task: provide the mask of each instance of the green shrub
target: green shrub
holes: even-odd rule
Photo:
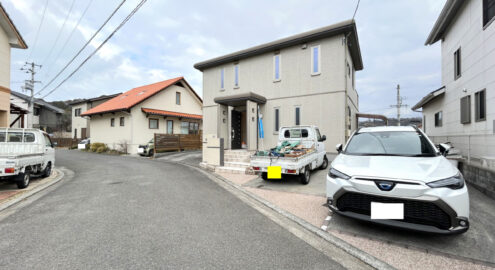
[[[107,152],[108,150],[109,149],[105,146],[99,146],[101,147],[97,148],[96,152],[99,153]]]
[[[104,148],[102,149],[107,149],[107,146],[103,143],[92,143],[90,146],[90,151],[93,152],[97,152],[98,149],[102,147]]]

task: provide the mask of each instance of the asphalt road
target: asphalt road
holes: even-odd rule
[[[111,156],[64,150],[56,150],[57,166],[64,166],[75,173],[73,178],[63,180],[56,189],[0,220],[0,269],[127,269],[174,268],[189,269],[193,268],[250,269],[343,269],[340,265],[261,214],[208,179],[200,173],[185,166],[128,157]]]

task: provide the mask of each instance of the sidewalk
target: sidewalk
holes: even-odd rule
[[[378,240],[374,240],[346,232],[344,232],[330,228],[329,222],[332,218],[332,214],[325,204],[326,198],[320,194],[316,194],[306,187],[310,194],[304,194],[295,192],[290,183],[285,187],[280,188],[281,182],[262,181],[257,175],[246,175],[223,173],[219,173],[218,175],[249,192],[304,220],[316,227],[328,232],[330,234],[337,237],[398,269],[451,269],[494,269],[487,266],[440,255],[434,254],[420,250],[409,248]],[[316,171],[312,177],[312,181],[321,178],[321,173]],[[321,183],[314,183],[315,186],[321,186]]]

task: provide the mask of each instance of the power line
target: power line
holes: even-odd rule
[[[42,14],[41,20],[39,25],[35,36],[35,40],[33,44],[33,46],[29,54],[28,59],[30,59],[32,55],[37,44],[38,39],[41,27],[44,21],[45,15],[49,0],[46,0],[44,8]]]
[[[355,9],[352,19],[354,19],[357,12],[359,6],[360,0],[358,0],[358,2]]]
[[[57,56],[54,58],[55,60],[51,62],[48,66],[48,70],[46,72],[46,76],[48,77],[53,67],[57,62],[58,59],[65,49],[69,41],[72,37],[75,32],[75,31],[79,25],[93,1],[94,0],[90,0],[87,5],[82,14],[79,18],[76,24],[72,30],[70,34],[64,43],[62,47],[58,52]]]
[[[51,55],[53,51],[53,50],[57,44],[61,34],[69,17],[72,12],[73,7],[75,2],[75,0],[72,0],[72,2],[68,12],[60,29],[59,30],[54,43],[53,44],[49,52],[45,58],[42,62],[43,66]]]
[[[36,93],[37,94],[41,93],[44,90],[56,79],[60,76],[62,72],[66,70],[67,68],[80,54],[90,43],[114,15],[124,3],[127,0],[122,0],[122,1],[117,7],[105,21],[100,27],[92,36],[83,46],[69,62],[55,75],[55,77],[50,80],[41,90]]]
[[[121,27],[125,25],[130,18],[138,11],[147,0],[141,0],[141,1],[133,10],[120,24],[99,46],[79,65],[76,69],[61,82],[53,89],[41,98],[44,98],[49,95],[55,91],[64,83],[74,75],[90,58],[96,54],[99,50]]]

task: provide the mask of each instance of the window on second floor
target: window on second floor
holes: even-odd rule
[[[275,82],[280,81],[281,79],[281,55],[279,54],[275,54],[273,58],[273,64],[274,68],[273,70],[274,74],[273,78]]]
[[[235,64],[234,67],[234,87],[239,87],[239,64]]]
[[[224,68],[222,68],[220,72],[220,89],[223,90],[225,89],[224,84]]]
[[[120,119],[120,126],[124,126],[125,124],[125,118],[124,117],[120,117],[119,121]]]
[[[483,0],[483,26],[485,26],[491,22],[495,17],[495,0]]]
[[[179,105],[181,104],[181,93],[180,92],[176,92],[176,104]]]
[[[443,116],[442,115],[442,111],[440,111],[436,113],[435,116],[435,127],[441,127],[442,125]]]
[[[321,73],[320,52],[320,45],[311,47],[311,75],[317,75]]]
[[[471,96],[466,96],[461,98],[460,102],[461,124],[467,124],[471,122]]]
[[[112,118],[111,117],[110,122],[111,127],[114,127],[115,125],[115,120],[116,119]]]
[[[461,77],[461,47],[454,52],[454,79],[459,79],[457,78]]]
[[[486,90],[481,90],[483,91],[476,92],[475,95],[475,121],[482,121],[486,120]]]
[[[40,108],[36,107],[33,109],[33,115],[35,116],[39,116],[40,114]],[[80,112],[79,113],[80,115]]]
[[[76,117],[81,115],[81,108],[76,108],[74,111],[74,116],[76,116]]]

